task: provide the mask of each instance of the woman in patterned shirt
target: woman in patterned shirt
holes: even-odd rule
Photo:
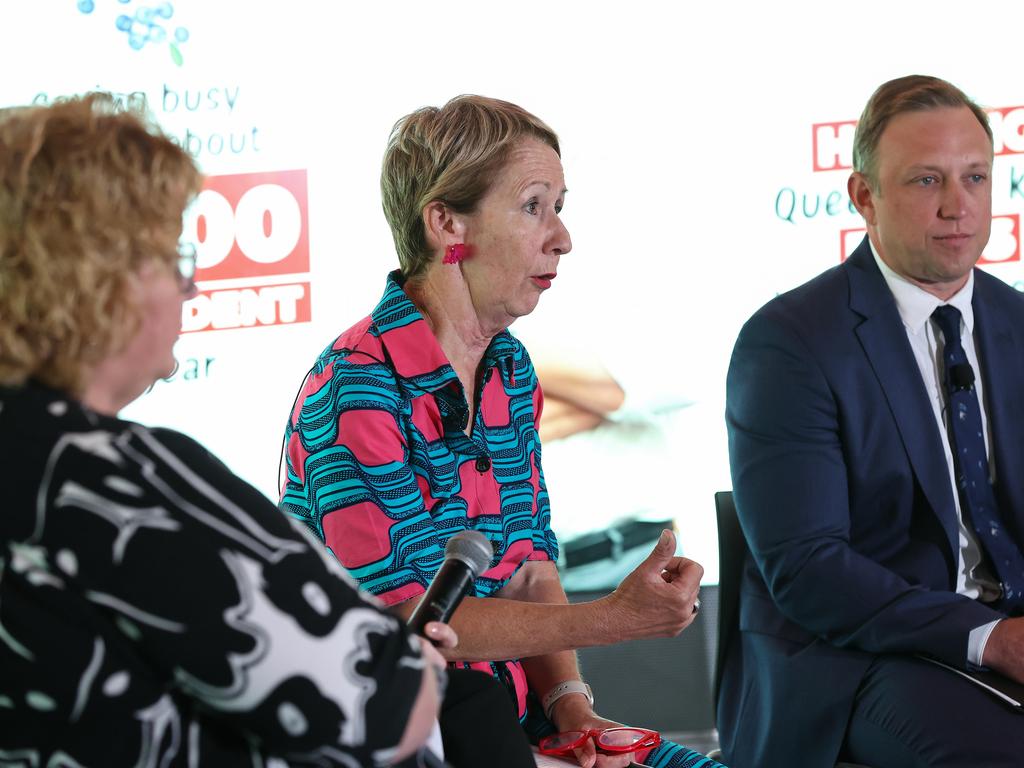
[[[385,153],[381,183],[384,207],[396,244],[400,269],[389,275],[384,294],[372,314],[329,344],[305,378],[285,434],[281,508],[313,530],[361,585],[408,618],[441,564],[446,541],[461,529],[476,529],[491,539],[496,555],[452,620],[461,644],[445,654],[453,662],[492,673],[507,686],[522,722],[534,736],[555,731],[588,731],[616,725],[594,714],[592,695],[580,679],[574,649],[637,638],[676,635],[693,620],[702,568],[675,555],[675,537],[667,530],[652,554],[609,597],[569,606],[556,569],[557,543],[552,532],[537,426],[544,400],[527,351],[506,329],[516,318],[531,313],[556,278],[560,258],[572,249],[569,235],[559,216],[566,192],[557,137],[545,123],[511,103],[464,95],[439,108],[424,108],[400,120]],[[693,751],[669,742],[635,756],[661,768],[717,765]],[[597,754],[592,739],[575,751],[579,765],[617,768],[628,764],[630,755]]]
[[[178,253],[182,211],[201,181],[192,159],[141,117],[115,110],[109,97],[93,95],[44,107],[9,110],[0,120],[0,464],[5,498],[0,523],[0,764],[34,766],[384,766],[418,750],[436,719],[444,661],[371,598],[363,596],[301,526],[291,526],[270,502],[187,436],[118,420],[117,411],[171,370],[184,299],[194,295],[193,260]],[[454,644],[451,629],[434,623],[433,639]]]

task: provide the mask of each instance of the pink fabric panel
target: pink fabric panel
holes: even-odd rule
[[[347,330],[338,337],[332,347],[334,350],[350,349],[354,349],[361,345],[367,335],[367,331],[372,323],[372,317],[368,316]],[[375,345],[379,349],[379,343]]]
[[[459,475],[462,488],[461,495],[468,503],[467,520],[472,520],[482,515],[501,515],[501,504],[498,484],[490,470],[482,473],[478,472],[473,461],[466,461],[459,468]]]
[[[421,585],[417,583],[409,583],[399,588],[376,596],[380,600],[387,606],[392,606],[404,602],[409,599],[417,597],[425,593],[425,588]]]
[[[288,441],[287,452],[288,458],[294,471],[298,477],[300,483],[305,484],[305,462],[308,457],[307,452],[303,449],[298,431],[292,433]],[[287,478],[283,477],[282,482],[287,484]],[[280,490],[284,493],[284,487]]]
[[[496,369],[491,379],[484,388],[481,399],[481,409],[487,418],[486,423],[490,426],[503,426],[508,424],[509,408],[509,399]],[[490,421],[496,416],[504,417],[502,421]]]
[[[424,439],[431,441],[439,439],[443,436],[443,426],[436,400],[432,397],[418,397],[412,401],[412,416],[413,422],[423,435]]]
[[[522,540],[514,543],[507,549],[501,561],[494,567],[487,571],[482,575],[489,578],[501,580],[508,578],[514,573],[519,565],[526,560],[533,559],[532,554],[534,553],[532,542],[528,540]],[[544,556],[538,559],[548,559]]]
[[[406,376],[413,376],[438,369],[449,364],[434,336],[424,323],[418,322],[399,327],[391,328],[386,332],[386,344],[391,354],[397,373]]]
[[[378,466],[394,462],[403,462],[405,457],[405,441],[398,428],[393,416],[385,411],[361,410],[344,412],[339,416],[338,433],[344,436],[344,443],[352,452],[356,460],[367,466]]]
[[[371,502],[363,502],[327,514],[323,519],[323,529],[325,542],[345,567],[352,569],[377,561],[389,554],[391,550],[389,532],[393,522],[381,509]]]

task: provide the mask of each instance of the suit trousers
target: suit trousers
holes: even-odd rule
[[[989,768],[1018,768],[1024,764],[1024,717],[994,696],[956,674],[923,660],[907,656],[881,655],[872,663],[858,690],[841,759],[878,768],[924,768],[978,766]]]

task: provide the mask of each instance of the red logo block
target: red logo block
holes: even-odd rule
[[[197,281],[206,281],[309,272],[308,209],[306,170],[229,175],[208,177],[205,186],[187,213],[184,238],[195,243],[197,251]]]
[[[307,322],[311,321],[311,309],[309,283],[269,285],[249,288],[203,291],[183,306],[182,333]]]
[[[990,238],[984,252],[978,265],[995,264],[1020,261],[1020,215],[1016,214],[993,216]]]
[[[839,234],[840,238],[840,263],[844,262],[852,253],[857,247],[863,239],[866,232],[866,228],[852,228],[850,229],[842,229]]]
[[[201,292],[183,306],[182,332],[189,332],[309,322],[311,318],[310,286],[307,280],[310,267],[308,223],[307,175],[305,170],[209,176],[202,191],[185,215],[183,239],[195,243],[197,256],[196,278]]]
[[[813,172],[848,169],[852,167],[852,155],[853,139],[857,123],[856,119],[838,122],[812,124]]]
[[[852,168],[852,150],[857,120],[812,124],[812,160],[813,172],[847,170]],[[994,155],[1024,154],[1024,106],[1007,107],[986,109],[993,136]]]
[[[994,155],[1003,155],[1024,153],[1024,106],[986,109],[993,136]]]

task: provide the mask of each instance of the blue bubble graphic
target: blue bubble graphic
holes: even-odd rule
[[[130,47],[136,51],[144,49],[147,43],[159,44],[167,42],[172,58],[179,67],[182,63],[182,55],[177,46],[189,39],[190,33],[185,27],[176,27],[172,33],[169,26],[165,28],[161,22],[172,17],[175,13],[174,4],[168,0],[137,5],[132,15],[122,14],[117,17],[115,23],[118,30],[126,33]],[[91,13],[95,8],[95,0],[77,0],[78,8],[84,13]],[[128,5],[133,0],[117,0],[123,5]]]
[[[84,14],[88,14],[92,13],[95,8],[95,3],[91,0],[79,0],[77,4],[78,9]]]

